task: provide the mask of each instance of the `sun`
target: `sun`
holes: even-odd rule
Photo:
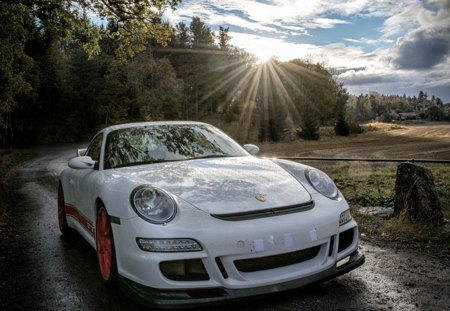
[[[263,64],[267,62],[272,58],[276,56],[270,52],[272,51],[262,50],[264,51],[259,51],[256,53],[254,53],[260,64]]]
[[[252,54],[257,58],[259,63],[265,63],[273,57],[277,56],[277,52],[279,41],[275,39],[271,38],[266,38],[258,36],[238,33],[233,33],[232,44],[240,47]]]

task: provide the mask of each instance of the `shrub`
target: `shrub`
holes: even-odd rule
[[[300,129],[297,129],[298,136],[306,140],[317,140],[320,138],[319,129],[319,125],[317,119],[317,118],[312,112],[310,108],[305,108],[301,116]]]
[[[335,125],[335,131],[336,135],[341,136],[348,136],[350,132],[348,125],[344,117],[343,115],[339,116],[337,121]]]

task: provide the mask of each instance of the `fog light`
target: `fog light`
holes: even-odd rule
[[[201,251],[202,247],[195,240],[189,239],[155,239],[141,238],[137,238],[136,240],[139,247],[142,250],[150,252],[190,252]]]
[[[350,260],[350,256],[349,256],[345,257],[345,258],[341,260],[336,263],[336,268],[339,268],[343,266],[349,262]]]
[[[351,215],[350,210],[346,210],[340,214],[339,222],[339,226],[341,226],[352,220],[352,216]]]

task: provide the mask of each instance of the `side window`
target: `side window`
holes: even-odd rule
[[[98,168],[100,157],[103,134],[99,134],[92,140],[87,150],[85,155],[88,156],[90,156],[95,162],[96,160],[96,168]]]

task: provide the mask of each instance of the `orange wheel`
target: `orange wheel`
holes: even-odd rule
[[[112,283],[115,277],[117,268],[116,267],[114,245],[112,231],[107,212],[104,206],[101,206],[98,211],[97,218],[96,234],[97,254],[98,262],[100,273],[102,278],[105,283]]]
[[[58,189],[58,220],[60,231],[64,234],[68,233],[69,228],[68,228],[66,215],[65,211],[65,207],[64,196],[62,186],[60,182]]]

